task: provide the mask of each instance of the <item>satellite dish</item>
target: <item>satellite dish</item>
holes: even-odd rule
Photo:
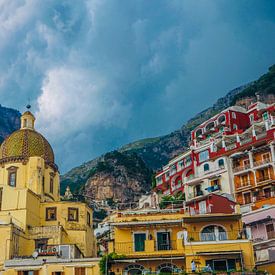
[[[32,253],[32,256],[35,260],[37,258],[39,254],[37,253],[39,252],[35,251]]]

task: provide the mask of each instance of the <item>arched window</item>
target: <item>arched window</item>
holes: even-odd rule
[[[207,131],[208,131],[215,127],[215,123],[213,121],[209,123],[208,123],[205,128],[206,130]]]
[[[182,270],[175,265],[170,263],[164,263],[160,265],[159,265],[157,269],[158,272],[160,272],[160,274],[174,274],[174,272],[181,272]]]
[[[212,225],[204,227],[200,234],[201,240],[202,241],[216,241],[227,240],[227,236],[226,232],[223,227],[216,225]]]
[[[202,135],[202,129],[198,129],[196,132],[195,136],[198,137]]]
[[[128,265],[124,270],[124,273],[122,274],[133,275],[141,275],[143,270],[144,270],[144,267],[142,265],[136,264],[130,264],[132,265]]]
[[[219,168],[224,168],[224,159],[220,159],[219,158],[218,163]]]
[[[205,164],[204,165],[204,169],[205,173],[207,171],[209,171],[210,167],[209,169],[209,164],[207,163]]]
[[[220,116],[219,115],[218,122],[220,124],[221,124],[225,122],[226,118],[224,114]]]

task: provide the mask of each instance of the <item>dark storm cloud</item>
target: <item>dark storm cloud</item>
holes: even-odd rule
[[[168,0],[106,1],[102,0],[72,1],[40,1],[36,0],[17,1],[5,0],[0,2],[0,87],[1,103],[22,110],[30,97],[37,116],[37,128],[45,134],[53,145],[57,155],[58,163],[63,171],[108,150],[135,139],[163,134],[180,127],[182,123],[197,112],[211,104],[228,90],[254,79],[264,72],[274,62],[275,38],[275,28],[274,1],[196,1]]]

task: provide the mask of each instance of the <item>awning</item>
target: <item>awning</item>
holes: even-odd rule
[[[132,226],[145,225],[143,226],[153,225],[162,224],[160,225],[166,224],[170,224],[168,225],[175,224],[181,224],[182,222],[182,220],[180,219],[176,220],[159,220],[151,221],[153,220],[143,221],[135,221],[123,222],[119,222],[111,223],[111,225],[116,226]]]
[[[234,220],[238,220],[241,218],[241,214],[225,214],[221,215],[209,214],[202,214],[200,215],[196,215],[188,217],[184,217],[183,219],[183,223],[195,223],[199,221],[215,221],[225,219]]]
[[[118,263],[120,263],[118,262],[125,263],[133,263],[142,261],[146,261],[163,260],[180,260],[185,259],[185,256],[172,256],[168,257],[156,257],[152,258],[148,257],[144,258],[139,258],[123,259],[118,259],[112,261]]]
[[[200,255],[204,256],[203,255],[207,256],[220,255],[218,256],[231,255],[241,255],[242,253],[243,252],[239,250],[237,251],[219,251],[211,252],[213,251],[209,252],[211,251],[207,252],[197,252],[196,255]]]

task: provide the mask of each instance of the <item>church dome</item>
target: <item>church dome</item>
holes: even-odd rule
[[[35,118],[31,112],[27,110],[21,117],[21,129],[14,132],[2,142],[0,149],[0,160],[5,159],[23,158],[24,159],[35,156],[41,157],[47,162],[45,163],[54,164],[54,154],[51,146],[49,143],[41,134],[34,130],[34,124]]]

